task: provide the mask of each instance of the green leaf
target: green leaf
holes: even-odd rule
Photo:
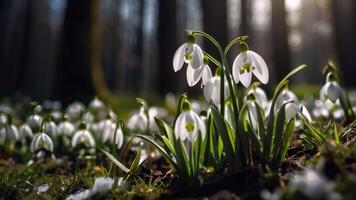
[[[141,163],[140,164],[141,156],[141,148],[140,146],[139,150],[138,150],[134,160],[131,165],[130,167],[130,171],[131,173],[136,174],[137,171],[139,166]]]
[[[127,168],[112,155],[106,151],[102,149],[99,149],[102,153],[108,157],[116,166],[126,173],[128,173],[131,171]]]
[[[239,148],[240,153],[239,151],[240,160],[242,160],[245,165],[247,162],[249,150],[249,139],[248,141],[249,136],[248,119],[247,120],[248,114],[248,107],[245,103],[240,112],[240,115],[238,121],[238,129],[239,143],[235,144],[237,145],[241,148]]]
[[[162,120],[158,118],[155,118],[155,121],[158,128],[161,134],[164,134],[169,140],[172,145],[174,144],[175,138],[174,132],[170,125],[169,125],[165,122]]]
[[[280,165],[285,157],[289,147],[290,142],[291,142],[295,127],[295,118],[292,118],[289,122],[286,128],[282,142],[280,150],[278,153],[278,157],[276,162],[275,165],[278,166]]]
[[[283,135],[286,118],[285,117],[285,108],[287,104],[288,103],[284,103],[280,109],[279,109],[276,120],[274,128],[273,140],[272,147],[272,154],[273,156],[277,156],[277,152],[278,152],[281,146],[281,143]]]
[[[234,141],[231,140],[230,135],[228,132],[227,124],[226,123],[224,119],[221,115],[217,109],[212,106],[211,105],[212,116],[214,123],[219,131],[219,135],[221,136],[226,154],[228,158],[228,162],[230,162],[231,166],[234,166],[235,164],[235,156]]]

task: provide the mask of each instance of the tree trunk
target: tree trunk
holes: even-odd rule
[[[158,35],[158,40],[159,38],[158,47],[159,58],[158,83],[158,87],[157,85],[158,90],[161,94],[165,94],[169,92],[174,92],[177,88],[176,81],[177,83],[177,77],[173,69],[172,63],[174,52],[178,48],[176,38],[177,31],[176,24],[176,0],[159,0]]]
[[[286,22],[286,18],[285,1],[283,0],[272,0],[272,34],[273,56],[273,61],[275,68],[276,73],[277,71],[276,77],[278,83],[283,78],[290,70],[290,58],[288,40],[288,30]]]
[[[218,0],[220,1],[212,0],[202,0],[203,14],[203,20],[204,32],[205,32],[213,36],[219,43],[224,49],[228,42],[228,35],[227,12],[227,0]],[[215,46],[212,45],[210,41],[204,39],[204,48],[206,51],[220,61],[220,56]]]

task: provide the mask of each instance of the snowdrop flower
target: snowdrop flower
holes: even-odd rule
[[[182,140],[180,141],[184,141],[188,138],[189,141],[192,142],[198,137],[199,131],[202,135],[202,138],[205,138],[206,133],[206,129],[205,125],[203,121],[197,114],[192,111],[189,103],[184,101],[183,106],[183,110],[178,117],[175,124],[174,128],[175,136],[176,138]]]
[[[143,107],[141,107],[139,112],[131,116],[128,122],[127,127],[132,130],[136,131],[145,132],[147,128],[148,122],[148,120]]]
[[[7,115],[2,113],[0,115],[0,127],[5,126],[7,124],[8,120]]]
[[[37,133],[33,138],[30,146],[31,152],[35,152],[42,149],[49,151],[49,152],[53,152],[54,146],[52,140],[48,135],[43,132],[39,133]]]
[[[68,118],[70,121],[74,121],[78,119],[79,119],[83,112],[84,113],[86,109],[86,108],[82,103],[78,102],[75,102],[71,104],[67,107],[65,114]]]
[[[100,178],[96,178],[93,186],[92,190],[94,194],[98,193],[103,194],[107,192],[111,189],[114,182],[114,180],[112,178],[108,177],[98,177]]]
[[[343,92],[343,90],[340,86],[335,79],[334,75],[330,72],[329,72],[327,76],[327,80],[324,86],[321,88],[320,93],[320,99],[323,101],[329,100],[333,102],[334,104],[340,98]]]
[[[105,105],[104,104],[99,98],[95,97],[89,104],[88,109],[89,107],[89,110],[95,113],[100,111],[104,109],[105,109]]]
[[[117,149],[121,149],[122,146],[124,141],[124,137],[123,132],[120,126],[116,129],[115,136],[115,143],[117,147]]]
[[[187,73],[186,73],[188,85],[191,87],[195,85],[200,81],[198,80],[202,80],[201,86],[204,86],[207,82],[212,76],[212,73],[210,67],[204,61],[204,64],[200,67],[196,69],[195,69],[189,64],[187,68]]]
[[[275,111],[279,109],[284,104],[288,102],[293,102],[298,104],[299,102],[299,101],[296,95],[291,91],[287,89],[284,89],[279,95],[276,100],[275,107]]]
[[[87,124],[92,124],[94,121],[95,120],[93,114],[92,114],[89,112],[85,112],[82,116],[82,120]]]
[[[58,126],[57,131],[58,129],[58,134],[61,135],[68,136],[66,137],[71,137],[73,134],[75,130],[75,129],[74,125],[65,119],[63,119],[65,120],[61,122]]]
[[[196,44],[194,36],[190,35],[187,38],[187,42],[180,46],[176,51],[173,58],[173,64],[174,70],[175,72],[179,71],[182,67],[184,63],[188,63],[193,69],[197,69],[203,65],[203,52],[201,48]]]
[[[111,121],[113,120],[109,119],[105,119],[105,120],[100,121],[98,125],[98,133],[100,133],[101,134],[97,137],[101,137],[103,143],[104,143],[110,140],[111,141],[113,140],[113,136],[115,132],[116,126],[116,124]]]
[[[242,42],[241,45],[241,52],[236,58],[233,63],[232,70],[232,72],[235,83],[239,83],[241,81],[242,85],[246,87],[246,88],[250,86],[252,77],[253,73],[261,83],[266,84],[268,84],[267,83],[269,79],[269,73],[268,68],[266,63],[261,56],[254,52],[255,51],[248,50],[248,47],[246,43]]]
[[[19,140],[19,135],[17,127],[15,125],[9,124],[11,125],[6,125],[6,126],[0,129],[0,143],[2,146],[5,142],[6,141],[17,142],[15,141]]]
[[[221,81],[219,76],[215,76],[208,80],[208,81],[205,85],[204,89],[203,90],[205,99],[210,103],[212,103],[216,106],[220,106],[221,102],[220,101],[220,87]],[[228,99],[230,96],[230,91],[228,87],[228,85],[225,81],[224,89],[225,87],[224,96],[225,94],[225,98],[224,100]]]
[[[57,127],[55,123],[56,122],[50,121],[46,122],[44,122],[43,127],[44,125],[43,129],[44,127],[44,132],[46,133],[53,138],[57,136]]]
[[[251,89],[250,89],[248,93],[249,94],[253,94],[255,98],[255,100],[264,110],[267,106],[268,108],[268,99],[266,94],[264,90],[259,87],[255,87]],[[247,99],[246,97],[245,102]]]
[[[167,116],[167,112],[164,108],[156,107],[151,107],[148,109],[149,121],[149,130],[152,131],[158,131],[158,128],[155,122],[155,118],[158,117],[158,118],[162,118]]]
[[[31,138],[33,137],[33,133],[31,128],[30,127],[27,123],[22,124],[19,128],[19,134],[21,138]]]
[[[297,175],[291,179],[291,186],[297,189],[307,196],[312,199],[323,199],[329,195],[329,194],[336,193],[333,191],[334,185],[335,184],[333,184],[327,180],[327,178],[322,175],[318,172],[312,169],[306,169],[305,171]]]
[[[43,119],[40,115],[36,114],[32,114],[34,115],[30,115],[27,119],[27,123],[31,128],[31,129],[35,131],[40,129],[40,127],[43,121]]]
[[[89,131],[86,128],[85,124],[82,123],[80,126],[79,130],[74,133],[76,134],[73,135],[71,143],[73,148],[74,148],[79,145],[83,145],[89,148],[90,147],[95,147],[95,141],[93,137]]]
[[[319,100],[316,100],[315,102],[315,106],[312,111],[314,117],[318,118],[321,117],[328,118],[329,116],[329,110],[328,110],[323,102]]]

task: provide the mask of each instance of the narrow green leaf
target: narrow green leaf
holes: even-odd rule
[[[130,171],[131,173],[136,174],[137,171],[140,164],[141,156],[141,148],[140,146],[139,150],[138,150],[134,160],[133,161],[130,167]]]
[[[286,128],[282,142],[280,150],[278,153],[278,157],[276,162],[275,165],[278,166],[280,165],[285,157],[289,147],[290,141],[291,143],[292,138],[295,128],[295,118],[292,118],[289,122]]]
[[[102,153],[108,157],[116,166],[126,173],[128,173],[131,171],[127,168],[112,155],[103,149],[99,149]]]

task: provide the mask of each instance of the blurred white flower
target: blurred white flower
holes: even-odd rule
[[[308,197],[312,199],[325,199],[323,198],[329,199],[330,194],[336,193],[332,190],[334,189],[334,185],[333,183],[328,181],[327,178],[318,172],[312,169],[307,168],[302,172],[301,173],[294,176],[290,181],[291,187],[298,189],[300,191]]]
[[[156,107],[151,107],[148,109],[149,121],[149,130],[152,131],[158,131],[158,128],[155,122],[155,118],[161,118],[166,117],[168,113],[164,108]]]
[[[0,129],[0,143],[1,145],[5,143],[6,141],[13,142],[17,142],[15,141],[19,140],[19,135],[17,127],[15,125],[9,124],[11,125],[6,125],[6,126]]]
[[[195,40],[193,36],[188,36],[193,41],[189,41],[180,46],[176,51],[173,58],[173,64],[174,70],[175,72],[179,71],[182,67],[184,63],[188,63],[193,69],[197,69],[203,65],[203,52],[201,48],[196,44],[194,40]]]
[[[254,52],[249,50],[240,53],[235,59],[233,63],[232,70],[232,72],[235,83],[239,83],[241,80],[242,86],[243,84],[246,88],[250,86],[253,73],[261,83],[266,84],[268,83],[269,77],[269,73],[268,68],[266,63],[261,56]]]
[[[182,140],[180,141],[184,141],[188,138],[189,141],[192,142],[197,138],[199,131],[202,135],[202,138],[205,138],[206,134],[206,129],[205,125],[203,121],[197,114],[190,110],[186,110],[181,113],[180,114],[177,119],[174,128],[174,130],[176,138]]]
[[[275,106],[274,110],[277,111],[280,107],[281,109],[282,105],[288,102],[295,102],[293,103],[299,104],[299,101],[296,95],[291,91],[287,89],[284,89],[279,95],[276,100]]]
[[[74,102],[68,106],[66,110],[65,114],[68,118],[69,120],[73,122],[74,121],[80,118],[83,112],[84,113],[86,109],[86,108],[82,103],[78,102]]]
[[[30,115],[27,119],[27,123],[31,128],[31,129],[35,131],[40,129],[40,127],[43,121],[43,119],[40,115],[36,114],[32,114],[34,115]]]
[[[100,137],[101,138],[103,143],[110,141],[113,141],[114,133],[115,133],[116,125],[117,124],[113,123],[111,119],[103,119],[105,120],[101,120],[98,125],[98,137]]]
[[[266,94],[264,90],[259,87],[256,87],[249,90],[249,94],[253,94],[255,98],[255,100],[263,109],[267,109],[265,108],[268,107],[268,99]],[[247,100],[245,97],[245,101]]]
[[[261,191],[260,195],[262,199],[267,200],[280,200],[282,196],[281,188],[280,190],[279,188],[277,189],[272,192],[269,191],[265,189]]]
[[[320,99],[323,101],[329,100],[333,102],[334,104],[340,98],[343,92],[343,90],[340,86],[334,79],[332,74],[330,72],[327,76],[327,80],[323,87],[320,90]]]
[[[33,138],[30,146],[31,148],[31,152],[35,152],[42,149],[46,150],[50,152],[53,152],[54,146],[52,140],[48,135],[43,132],[41,133],[39,133],[35,134]]]
[[[100,178],[96,178],[93,186],[92,191],[94,194],[98,193],[103,194],[107,192],[111,189],[114,182],[114,180],[112,178],[108,177],[98,177]]]
[[[142,107],[141,107],[139,112],[132,115],[128,121],[127,127],[132,130],[136,131],[145,132],[147,128],[147,125],[148,121],[147,117],[144,112],[144,108]]]
[[[188,85],[191,87],[195,85],[201,80],[202,80],[201,86],[204,86],[207,82],[212,76],[212,73],[210,67],[206,64],[204,64],[200,67],[196,69],[195,69],[189,64],[187,68],[187,72],[186,73]]]
[[[89,148],[90,147],[95,147],[95,141],[93,137],[89,131],[84,128],[81,128],[77,131],[76,131],[72,138],[71,143],[73,148],[74,148],[79,145],[83,145]]]
[[[61,122],[60,123],[58,126],[57,131],[58,129],[58,134],[61,135],[68,136],[66,137],[71,137],[73,134],[75,130],[75,129],[74,125],[70,122],[66,120],[65,120]]]
[[[90,125],[91,124],[93,123],[95,119],[93,115],[93,114],[90,113],[90,112],[86,112],[82,115],[82,119],[85,123],[86,124]]]
[[[216,76],[208,80],[208,81],[205,85],[204,89],[203,90],[205,99],[210,103],[214,104],[216,106],[220,106],[220,87],[221,81],[220,77]],[[227,82],[226,81],[224,87],[225,89],[224,94],[225,98],[224,100],[228,99],[230,96],[230,90],[229,90]]]
[[[22,124],[19,128],[19,132],[20,138],[31,138],[33,137],[33,133],[31,128],[30,127],[27,123]]]
[[[43,127],[44,125],[43,129],[44,127],[44,132],[53,138],[56,137],[57,137],[57,127],[55,123],[56,122],[50,121],[45,121]]]
[[[96,113],[102,110],[103,109],[105,109],[105,105],[99,98],[95,97],[91,102],[90,100],[89,107],[88,105],[89,110],[95,113]]]
[[[115,143],[117,147],[117,149],[121,149],[122,146],[124,141],[124,137],[123,132],[120,126],[116,129],[115,138]]]

